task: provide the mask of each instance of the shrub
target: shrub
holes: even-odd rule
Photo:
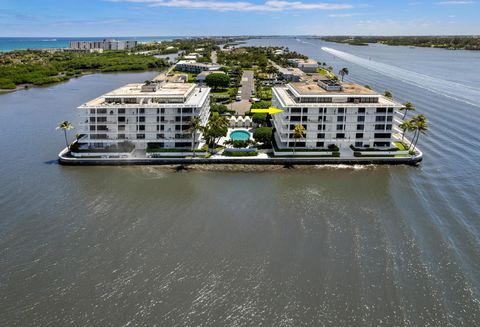
[[[250,143],[250,141],[248,140],[234,140],[232,143],[233,147],[236,148],[246,148]]]
[[[260,101],[252,104],[251,109],[268,109],[272,105],[271,101]]]
[[[14,82],[9,79],[5,78],[1,78],[3,79],[0,79],[0,89],[15,89],[16,86]]]
[[[339,151],[339,147],[334,144],[330,144],[328,147],[328,149],[334,152]]]
[[[272,128],[268,127],[259,127],[254,131],[253,136],[256,141],[261,142],[266,144],[270,144],[272,140],[273,137]]]
[[[267,114],[265,113],[255,113],[252,117],[253,122],[257,124],[262,124],[262,125],[266,123],[267,119]]]
[[[258,154],[258,152],[256,151],[226,151],[222,154],[225,156],[234,157],[251,156],[257,156]]]

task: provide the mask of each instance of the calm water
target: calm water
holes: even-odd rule
[[[27,49],[57,48],[68,47],[70,42],[79,40],[92,41],[102,40],[106,38],[110,39],[125,40],[136,40],[140,42],[170,40],[174,38],[180,38],[178,37],[170,37],[161,36],[157,37],[94,37],[96,38],[89,37],[81,38],[83,37],[67,38],[43,37],[0,37],[0,51],[7,51]]]
[[[428,85],[422,88],[393,77],[400,67],[435,79],[434,85],[455,82],[479,89],[479,53],[384,47],[364,48],[293,39],[252,40],[256,44],[282,44],[339,67],[349,66],[349,78],[379,89],[390,89],[400,101],[412,100],[431,121],[430,134],[419,141],[426,158],[420,167],[319,167],[306,171],[295,170],[255,173],[229,172],[169,172],[150,167],[61,167],[55,163],[56,154],[63,145],[62,134],[53,129],[61,119],[75,120],[75,107],[87,100],[124,83],[147,80],[153,73],[85,76],[63,84],[0,95],[0,326],[121,326],[126,325],[198,326],[478,326],[480,322],[480,173],[480,108],[464,102],[469,93],[446,97]],[[348,62],[320,50],[323,45],[347,53]],[[366,67],[352,62],[370,56],[370,62],[388,65]],[[384,75],[377,67],[389,68]]]

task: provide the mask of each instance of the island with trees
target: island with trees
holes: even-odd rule
[[[393,46],[403,46],[420,47],[439,48],[453,50],[480,50],[480,36],[326,36],[322,37],[315,37],[328,42],[343,43],[353,45],[363,45],[365,46],[371,43],[378,43]]]

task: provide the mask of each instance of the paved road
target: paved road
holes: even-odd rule
[[[254,90],[254,71],[244,71],[241,78],[241,85],[240,89],[242,92],[241,96],[243,100],[237,101],[229,105],[230,108],[236,111],[237,114],[242,115],[250,109],[251,104],[249,100]]]
[[[248,71],[248,70],[243,72],[241,80],[241,88],[240,88],[242,92],[242,100],[249,100],[253,93],[254,89],[254,72],[252,71]]]

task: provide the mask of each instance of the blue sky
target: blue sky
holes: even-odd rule
[[[480,34],[480,3],[476,1],[388,1],[366,0],[185,0],[9,0],[0,0],[0,36],[164,36],[269,34],[270,35],[339,35],[344,34],[357,35]]]

